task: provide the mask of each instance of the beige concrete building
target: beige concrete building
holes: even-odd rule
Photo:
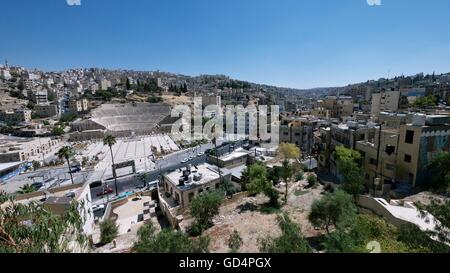
[[[233,168],[238,167],[236,166],[246,165],[249,159],[249,152],[243,149],[237,149],[231,153],[220,157],[218,158],[215,156],[210,156],[208,157],[208,161],[210,164],[217,165],[222,168],[232,169]]]
[[[219,169],[215,166],[205,163],[204,164],[192,167],[190,166],[164,175],[162,184],[159,188],[160,205],[163,212],[167,217],[170,223],[175,227],[182,221],[182,215],[189,206],[194,197],[205,192],[219,190],[221,183],[220,183]],[[220,174],[222,178],[222,183],[226,181],[231,182],[231,173],[228,169],[220,168]]]
[[[54,117],[58,115],[58,108],[56,105],[48,104],[44,104],[40,105],[35,105],[34,107],[34,111],[36,114],[37,115],[42,118]]]
[[[379,194],[385,193],[400,183],[416,187],[428,186],[426,185],[431,182],[432,172],[428,169],[428,165],[436,154],[441,151],[450,151],[450,116],[415,116],[412,123],[400,125],[399,129],[383,129],[380,134],[378,129],[374,140],[361,141],[357,142],[356,149],[362,153],[363,159],[363,167],[365,175],[365,180],[368,186],[372,189],[374,188],[374,182],[376,178],[380,179],[377,189]]]
[[[338,118],[340,119],[344,117],[351,116],[353,112],[354,107],[353,98],[351,97],[342,96],[338,97],[334,96],[331,96],[319,101],[319,106],[322,111],[324,111],[328,110],[329,118]],[[323,112],[326,113],[328,112]]]
[[[4,110],[0,111],[0,121],[9,124],[15,125],[21,123],[27,123],[31,121],[31,119],[32,111],[24,108],[24,109]]]
[[[400,91],[383,91],[379,93],[374,93],[372,94],[372,98],[371,115],[375,117],[378,117],[381,111],[395,112],[398,111],[399,107],[400,97]]]
[[[89,111],[89,103],[87,99],[79,99],[71,98],[68,105],[69,107],[69,111],[73,113],[84,113]]]
[[[0,163],[17,162],[38,160],[42,160],[42,156],[49,153],[53,152],[56,147],[60,144],[60,139],[44,138],[35,138],[31,139],[27,138],[21,138],[4,136],[0,136]]]
[[[56,188],[52,188],[44,191],[40,191],[27,194],[18,195],[14,198],[16,203],[27,204],[31,202],[37,202],[42,204],[48,210],[57,215],[63,214],[76,202],[78,205],[78,210],[84,221],[83,230],[86,235],[91,235],[94,231],[94,215],[92,209],[92,199],[89,184],[85,183],[86,184],[79,184],[64,186]],[[1,206],[4,208],[11,205],[8,201]]]

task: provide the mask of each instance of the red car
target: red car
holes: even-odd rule
[[[113,193],[114,192],[112,188],[108,187],[109,188],[105,188],[102,192],[97,193],[97,196],[101,196]]]

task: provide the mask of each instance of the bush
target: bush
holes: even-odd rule
[[[133,247],[133,251],[140,253],[207,253],[210,240],[209,237],[201,237],[194,239],[189,238],[185,233],[170,229],[163,229],[160,233],[156,234],[156,230],[150,222],[139,229],[138,234],[138,240]]]
[[[149,97],[147,100],[149,103],[158,103],[163,101],[164,100],[160,97],[154,96]]]
[[[118,233],[118,228],[114,221],[107,219],[109,220],[106,220],[100,224],[101,237],[100,242],[103,244],[107,244],[111,242],[117,237]]]
[[[299,181],[303,180],[304,178],[304,173],[301,171],[297,173],[296,176],[296,180]]]
[[[317,184],[317,178],[316,176],[311,174],[310,176],[309,174],[307,181],[308,179],[308,187],[312,188],[313,187]]]
[[[230,249],[231,252],[234,253],[238,252],[241,247],[242,247],[243,243],[243,241],[241,237],[237,231],[235,229],[232,234],[230,236],[228,241],[228,245]]]

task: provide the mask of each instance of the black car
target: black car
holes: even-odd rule
[[[41,188],[43,187],[43,183],[38,182],[36,183],[31,184],[31,188],[32,187],[37,191]]]

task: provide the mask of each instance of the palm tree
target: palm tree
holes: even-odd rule
[[[71,179],[72,184],[74,184],[74,182],[71,167],[70,162],[70,158],[74,156],[75,153],[73,147],[69,146],[65,146],[61,148],[56,154],[57,155],[59,159],[65,159],[67,162]]]
[[[34,187],[29,184],[25,184],[27,185],[21,186],[19,191],[16,192],[19,194],[25,194],[34,192],[37,190]]]
[[[115,180],[115,188],[116,196],[118,196],[117,178],[115,170],[114,155],[113,156],[112,146],[114,146],[117,142],[115,137],[111,135],[106,135],[103,140],[104,145],[105,145],[109,146],[111,155],[113,172],[114,182]]]
[[[213,137],[211,141],[214,145],[216,159],[216,163],[218,168],[219,180],[219,184],[222,184],[222,179],[221,168],[219,162],[219,155],[217,149],[217,139],[215,135],[215,126],[214,126],[212,131],[213,133]],[[225,193],[228,195],[228,192]]]

